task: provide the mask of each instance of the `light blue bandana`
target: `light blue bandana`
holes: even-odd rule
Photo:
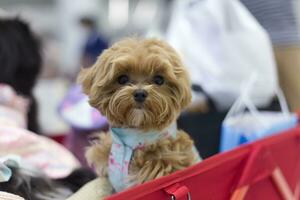
[[[109,167],[108,171],[109,179],[114,189],[118,192],[124,189],[130,185],[127,179],[128,175],[128,167],[134,150],[139,148],[143,148],[145,144],[150,144],[155,142],[160,139],[172,137],[174,138],[176,137],[177,129],[176,122],[167,128],[162,131],[152,131],[144,132],[136,129],[124,128],[111,128],[110,133],[112,137],[112,144],[110,153],[109,158]]]

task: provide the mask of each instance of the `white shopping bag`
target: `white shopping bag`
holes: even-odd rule
[[[240,94],[240,87],[243,81],[248,79],[250,74],[255,72],[259,75],[258,80],[253,87],[256,92],[251,95],[255,105],[260,106],[266,106],[274,95],[274,90],[277,86],[277,76],[271,43],[266,32],[244,6],[237,0],[189,0],[183,1],[179,0],[176,4],[166,36],[166,40],[180,53],[192,79],[192,83],[201,85],[204,89],[215,101],[219,109],[228,109]]]
[[[244,86],[244,90],[241,95],[238,99],[233,105],[225,118],[222,124],[221,130],[221,134],[220,151],[225,151],[233,148],[241,144],[248,142],[254,141],[261,138],[292,128],[296,126],[298,122],[298,118],[296,114],[293,114],[288,111],[288,107],[285,99],[281,90],[278,88],[275,92],[279,100],[282,111],[281,112],[267,111],[258,111],[257,109],[251,100],[250,94],[254,92],[253,87],[255,83],[256,76],[252,76],[249,82]]]

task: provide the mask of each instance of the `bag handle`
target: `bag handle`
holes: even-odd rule
[[[249,80],[242,84],[241,91],[242,91],[240,97],[238,98],[230,109],[225,118],[224,121],[228,120],[228,118],[235,115],[240,113],[246,109],[248,109],[251,114],[260,122],[262,126],[267,126],[266,122],[263,120],[261,115],[257,108],[251,100],[250,95],[254,85],[258,78],[257,72],[253,72],[249,79]],[[287,102],[282,91],[279,87],[279,86],[274,90],[275,94],[279,101],[280,107],[282,112],[285,117],[289,117],[290,113],[288,107]]]
[[[250,77],[248,81],[244,82],[241,87],[241,91],[242,91],[239,98],[236,100],[230,109],[225,118],[224,121],[228,120],[230,117],[236,115],[240,113],[246,109],[248,109],[251,114],[258,119],[260,123],[264,126],[267,126],[264,121],[265,120],[262,120],[256,107],[250,100],[250,95],[249,95],[253,89],[253,86],[254,84],[257,80],[257,73],[253,73]]]

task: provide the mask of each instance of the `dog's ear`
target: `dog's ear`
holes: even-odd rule
[[[181,108],[184,109],[191,101],[192,97],[191,92],[191,88],[190,81],[189,81],[187,72],[184,72],[184,74],[182,78],[181,89],[181,100],[180,105],[181,103]]]
[[[83,68],[81,69],[77,78],[77,83],[78,83],[82,86],[82,90],[85,94],[89,95],[90,93],[91,88],[93,84],[94,78],[95,76],[94,67],[90,67],[92,68]]]

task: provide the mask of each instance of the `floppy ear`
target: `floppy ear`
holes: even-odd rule
[[[191,86],[190,81],[189,81],[187,72],[184,71],[183,73],[184,73],[182,78],[181,81],[182,79],[181,87],[181,91],[182,97],[181,95],[181,100],[180,105],[181,103],[181,108],[183,109],[190,103],[192,98],[191,91]]]
[[[95,75],[93,67],[89,68],[81,68],[81,69],[77,78],[77,83],[78,83],[82,86],[82,90],[85,94],[89,95],[90,93],[91,87],[92,87]]]

